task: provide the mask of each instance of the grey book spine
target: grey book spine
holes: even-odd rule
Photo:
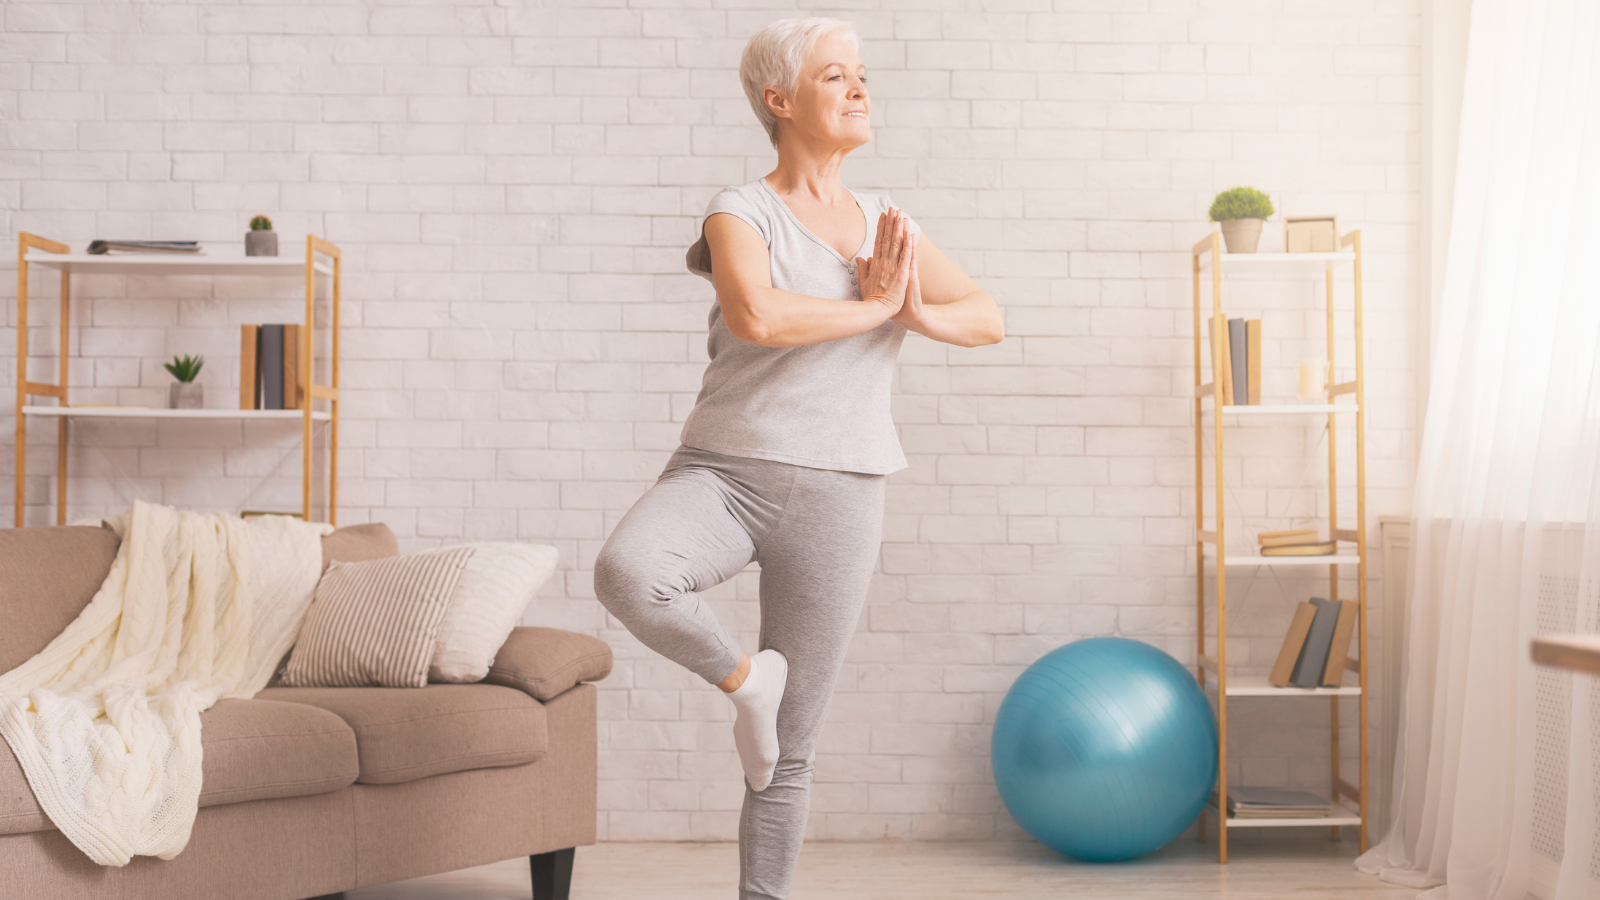
[[[1246,320],[1242,318],[1228,319],[1229,337],[1229,347],[1231,359],[1231,374],[1234,390],[1234,404],[1239,405],[1248,405],[1248,353]]]
[[[261,339],[261,351],[258,355],[258,363],[261,367],[263,400],[262,408],[275,410],[284,408],[284,389],[283,370],[284,348],[284,326],[280,324],[263,324],[260,329]]]
[[[1312,598],[1311,602],[1316,606],[1316,614],[1290,679],[1290,685],[1303,688],[1314,688],[1319,687],[1337,622],[1340,607],[1338,603],[1322,598]]]

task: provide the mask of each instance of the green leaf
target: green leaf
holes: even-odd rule
[[[204,362],[204,355],[186,356],[175,357],[172,362],[164,363],[164,368],[180,382],[185,383],[191,383],[202,369]]]
[[[1215,196],[1208,213],[1209,219],[1214,222],[1251,218],[1266,219],[1273,215],[1275,211],[1269,197],[1262,192],[1253,188],[1240,186],[1224,191]]]

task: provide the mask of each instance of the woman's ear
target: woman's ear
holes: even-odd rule
[[[773,86],[766,86],[763,91],[763,101],[777,118],[793,118],[789,100]]]

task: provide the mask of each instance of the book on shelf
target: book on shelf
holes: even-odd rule
[[[1289,529],[1291,530],[1268,531],[1258,533],[1257,538],[1260,547],[1271,547],[1319,543],[1319,532],[1315,529]]]
[[[1245,321],[1242,317],[1228,320],[1228,343],[1231,359],[1232,403],[1241,405],[1248,404],[1248,346]]]
[[[1339,609],[1321,682],[1322,687],[1337,687],[1341,686],[1348,659],[1350,645],[1359,614],[1359,607],[1357,601],[1339,601]]]
[[[1337,545],[1336,541],[1328,541],[1315,543],[1282,545],[1278,546],[1263,546],[1260,551],[1262,556],[1271,557],[1316,556],[1332,555],[1336,553]]]
[[[258,350],[258,357],[261,375],[261,396],[260,409],[275,410],[283,408],[283,372],[282,368],[284,328],[283,324],[262,324],[260,328],[260,344]]]
[[[1317,609],[1299,657],[1289,680],[1291,685],[1301,688],[1315,688],[1321,685],[1339,615],[1340,606],[1337,602],[1314,596],[1310,601]]]
[[[241,325],[240,409],[274,410],[302,408],[305,386],[301,382],[302,324],[283,324]]]
[[[1316,607],[1308,602],[1301,602],[1297,607],[1288,632],[1269,676],[1269,683],[1277,687],[1287,687],[1296,664],[1304,647],[1311,626],[1316,614]]]
[[[1329,802],[1315,794],[1303,791],[1244,787],[1233,787],[1228,790],[1227,813],[1229,817],[1262,819],[1277,818],[1327,818],[1330,810]],[[1214,808],[1218,802],[1217,792],[1213,791],[1209,798]]]
[[[91,255],[160,254],[176,254],[199,255],[204,254],[204,250],[197,241],[120,240],[105,240],[97,239],[90,242],[86,252]]]
[[[259,334],[260,326],[255,324],[245,324],[241,326],[240,381],[240,410],[251,410],[259,408],[259,372],[257,354],[260,338]]]
[[[1261,405],[1261,381],[1262,319],[1247,319],[1245,323],[1246,349],[1246,359],[1247,405]]]

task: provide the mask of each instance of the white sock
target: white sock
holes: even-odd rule
[[[727,694],[737,710],[734,732],[735,742],[748,783],[755,792],[763,791],[771,782],[779,754],[776,726],[776,717],[786,684],[787,674],[787,659],[776,650],[768,649],[750,657],[750,670],[741,687]]]

